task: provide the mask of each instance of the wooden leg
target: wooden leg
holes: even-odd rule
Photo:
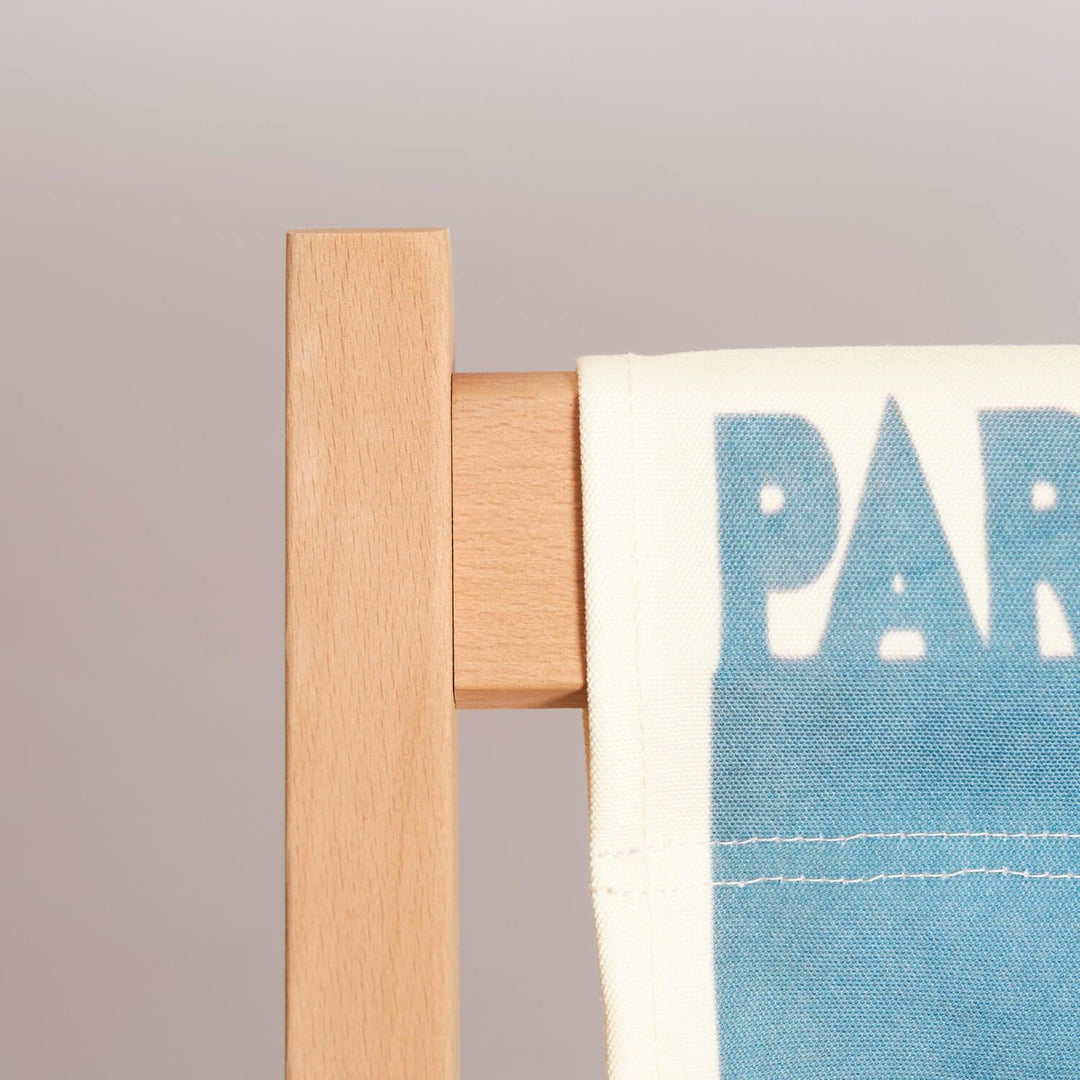
[[[448,236],[444,231],[293,232],[287,246],[286,955],[286,1072],[289,1080],[450,1080],[458,1071],[456,741],[452,678],[451,488],[450,416],[452,325]]]

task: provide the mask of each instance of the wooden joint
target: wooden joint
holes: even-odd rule
[[[453,377],[452,404],[454,619],[454,680],[456,705],[461,708],[539,707],[581,707],[585,701],[584,599],[576,374],[569,372],[507,374],[457,374]]]

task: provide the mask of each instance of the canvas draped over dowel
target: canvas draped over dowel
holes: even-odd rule
[[[660,357],[589,357],[579,363],[588,663],[593,887],[613,1080],[955,1080],[960,1077],[1074,1077],[1080,1074],[1080,659],[1080,348],[1072,346],[741,350]]]

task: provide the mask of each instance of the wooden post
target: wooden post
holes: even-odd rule
[[[289,1080],[450,1080],[458,1071],[456,747],[452,673],[451,492],[450,406],[452,355],[449,249],[445,231],[292,232],[287,245],[286,525],[287,529],[286,668],[286,1072]]]

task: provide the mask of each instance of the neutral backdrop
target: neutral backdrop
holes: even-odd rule
[[[787,344],[1064,341],[1080,339],[1079,5],[1041,0],[665,0],[349,0],[14,0],[0,19],[0,578],[0,1076],[121,1080],[279,1077],[282,1057],[282,585],[283,235],[292,227],[447,225],[453,230],[460,370],[569,368],[580,353]],[[579,713],[461,713],[463,1067],[467,1079],[601,1077],[602,1022],[587,884],[585,787]]]

